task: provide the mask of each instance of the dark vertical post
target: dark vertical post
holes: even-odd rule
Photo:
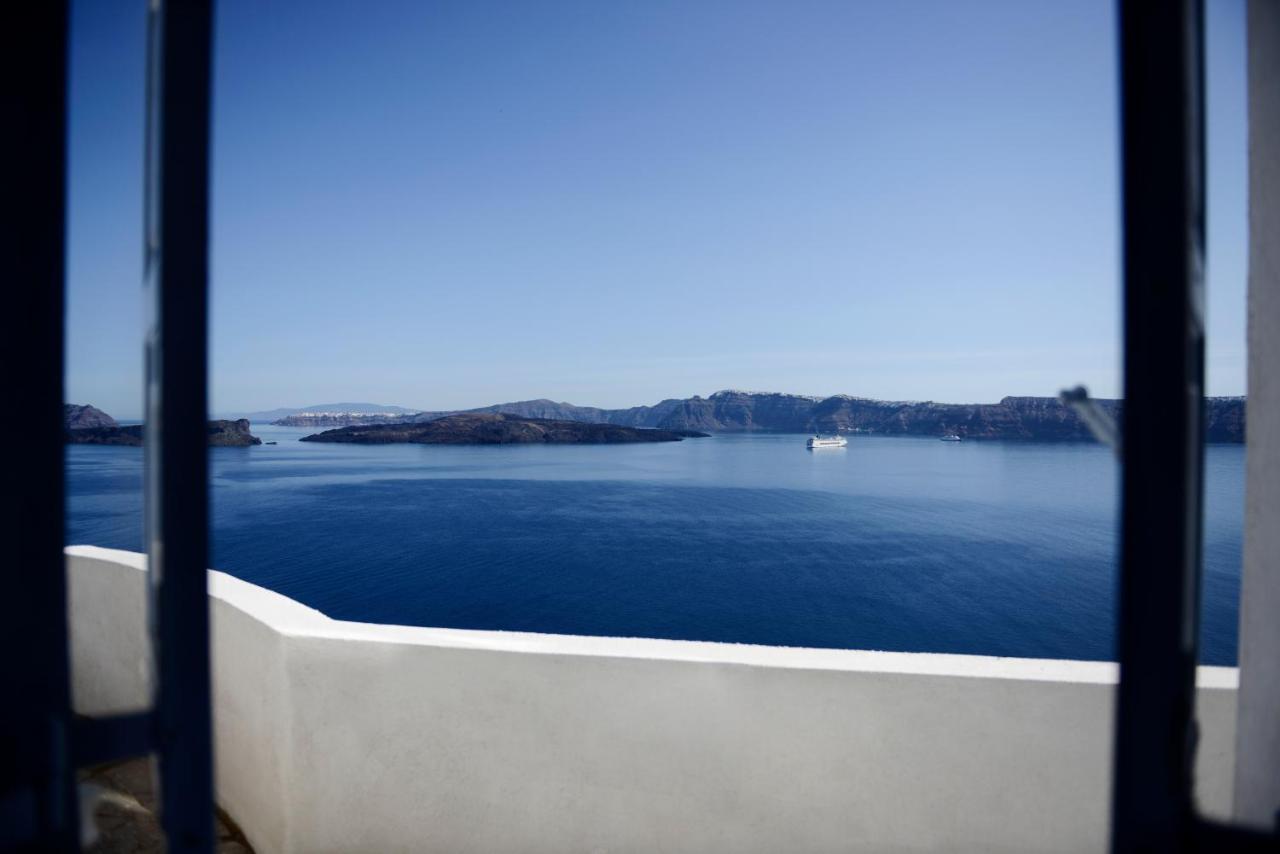
[[[23,408],[21,424],[4,423],[4,446],[22,449],[6,462],[3,515],[4,542],[14,549],[5,567],[6,591],[0,598],[0,640],[7,652],[1,671],[5,697],[0,710],[0,848],[28,846],[30,850],[78,850],[74,772],[69,762],[70,691],[64,558],[63,390],[68,6],[65,0],[29,4],[22,14],[8,19],[2,40],[4,109],[12,147],[5,159],[5,220],[3,340],[7,391]]]
[[[1193,821],[1192,774],[1195,746],[1193,710],[1198,643],[1202,495],[1204,179],[1203,150],[1203,20],[1200,0],[1122,0],[1119,9],[1122,130],[1125,366],[1124,373],[1122,522],[1119,643],[1120,683],[1118,691],[1112,841],[1114,851],[1168,851],[1189,845]]]
[[[153,584],[152,626],[156,652],[157,688],[155,719],[163,822],[170,852],[212,851],[213,807],[209,618],[206,569],[208,562],[207,384],[207,308],[212,8],[209,0],[152,0],[149,40],[146,274],[154,311],[147,341],[147,503],[149,565]]]

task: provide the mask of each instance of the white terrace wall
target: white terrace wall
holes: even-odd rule
[[[211,571],[218,793],[259,852],[457,852],[1100,851],[1105,849],[1115,667],[1104,663],[780,648],[704,643],[411,628],[337,622],[280,595]],[[138,663],[143,646],[143,556],[89,547],[68,548],[76,703],[85,713],[141,706],[147,694],[147,678]],[[1201,668],[1199,702],[1203,734],[1197,778],[1201,805],[1214,815],[1228,814],[1231,796],[1236,680],[1234,669]]]

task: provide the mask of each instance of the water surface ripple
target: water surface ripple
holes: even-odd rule
[[[804,646],[1100,659],[1114,657],[1117,465],[1107,451],[1095,445],[988,442],[943,443],[929,439],[854,437],[847,448],[806,451],[802,435],[725,436],[660,445],[515,447],[361,446],[299,443],[303,430],[255,425],[256,434],[279,445],[211,451],[214,567],[297,599],[339,619],[414,625],[693,639]],[[1208,451],[1202,660],[1216,664],[1234,664],[1243,513],[1243,447],[1211,446]],[[69,542],[141,548],[141,454],[137,448],[69,446]]]

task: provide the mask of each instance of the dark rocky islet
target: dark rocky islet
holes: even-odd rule
[[[93,410],[112,422],[98,426],[74,426],[71,417],[72,405],[67,407],[68,418],[65,431],[66,444],[82,444],[132,446],[144,445],[144,425],[119,425],[99,410]],[[246,419],[233,420],[212,420],[207,423],[207,444],[211,447],[244,447],[262,444],[260,439],[250,433],[250,422]],[[94,409],[91,407],[73,407],[77,409]]]
[[[672,442],[688,438],[707,437],[706,433],[690,430],[647,429],[598,423],[530,418],[498,413],[475,413],[446,416],[423,422],[367,425],[343,427],[304,437],[300,441],[366,444],[414,443],[419,444],[608,444]]]
[[[104,428],[113,428],[118,426],[118,422],[111,416],[91,405],[64,404],[64,425],[66,430],[79,429]]]

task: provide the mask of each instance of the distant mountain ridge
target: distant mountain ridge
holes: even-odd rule
[[[771,392],[721,391],[704,398],[668,399],[653,405],[607,410],[542,399],[497,404],[463,412],[508,414],[524,418],[611,424],[630,427],[717,432],[805,432],[932,436],[953,433],[968,438],[1056,441],[1092,441],[1092,435],[1073,410],[1051,397],[1006,397],[995,403],[955,404],[926,401],[886,401],[843,395],[821,397]],[[1246,400],[1241,397],[1219,397],[1206,400],[1205,436],[1210,443],[1243,443]],[[420,412],[406,417],[381,415],[346,424],[332,425],[307,421],[296,426],[349,426],[355,424],[428,422],[458,412]],[[1098,400],[1101,409],[1118,418],[1122,412],[1122,401]]]

